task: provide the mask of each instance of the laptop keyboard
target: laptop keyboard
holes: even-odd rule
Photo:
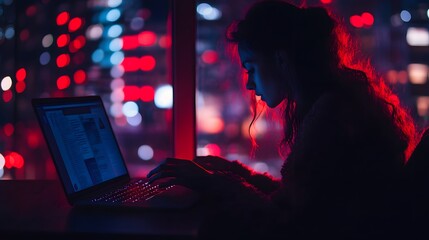
[[[146,201],[174,186],[169,186],[165,188],[162,188],[157,185],[150,185],[147,181],[143,180],[137,180],[126,185],[110,193],[108,193],[100,197],[94,198],[91,202],[99,202],[122,203],[132,203],[142,201]]]

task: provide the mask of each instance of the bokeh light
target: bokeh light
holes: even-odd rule
[[[141,145],[138,149],[138,156],[143,160],[151,160],[154,156],[154,152],[153,148],[148,145]]]
[[[165,109],[172,108],[173,104],[173,89],[171,85],[163,85],[165,86],[160,86],[155,92],[154,101],[155,105],[159,108]]]

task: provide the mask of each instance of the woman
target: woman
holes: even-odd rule
[[[235,23],[228,29],[227,38],[232,45],[236,46],[242,65],[247,73],[246,88],[259,97],[271,108],[283,108],[284,136],[282,144],[291,150],[281,170],[282,180],[275,180],[267,174],[256,174],[237,161],[230,161],[214,156],[198,157],[193,161],[170,158],[149,173],[150,182],[168,177],[170,183],[181,184],[196,190],[212,202],[214,213],[204,227],[204,235],[218,237],[222,235],[299,238],[315,236],[319,238],[323,236],[362,239],[385,236],[386,227],[392,227],[392,199],[401,169],[415,146],[415,127],[409,115],[400,105],[398,99],[372,71],[369,64],[356,63],[353,53],[355,52],[338,22],[324,8],[301,8],[282,1],[263,1],[251,6],[244,19]],[[254,104],[254,116],[259,115]]]

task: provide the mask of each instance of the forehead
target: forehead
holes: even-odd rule
[[[242,62],[244,61],[248,61],[254,58],[255,58],[255,53],[251,50],[250,49],[239,44],[238,47],[238,53]]]

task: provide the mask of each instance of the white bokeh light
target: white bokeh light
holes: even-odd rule
[[[113,90],[110,96],[110,100],[113,102],[122,102],[124,99],[124,93],[122,89],[121,88],[117,88]]]
[[[119,88],[122,89],[125,85],[125,83],[123,79],[121,78],[117,78],[113,80],[112,79],[110,86],[112,91],[113,91]]]
[[[122,0],[108,0],[107,2],[107,6],[110,7],[117,7],[122,4]]]
[[[3,168],[5,165],[5,160],[4,156],[0,153],[0,169],[4,169]]]
[[[113,103],[110,107],[110,113],[113,117],[118,118],[123,116],[123,111],[122,113],[123,105],[121,102],[117,102]]]
[[[134,102],[130,101],[128,102],[127,102],[123,105],[122,110],[123,114],[127,117],[133,117],[139,113],[139,108],[137,104]]]
[[[124,69],[122,65],[116,65],[111,68],[110,73],[111,77],[115,78],[119,78],[123,76],[124,72]]]
[[[407,29],[406,38],[407,43],[411,46],[429,46],[429,33],[428,29],[424,28],[421,28],[411,27]]]
[[[115,8],[116,9],[112,9],[107,13],[106,18],[107,21],[112,22],[116,21],[121,17],[121,13],[120,10]]]
[[[123,42],[121,38],[115,38],[114,40],[113,38],[109,44],[109,50],[115,52],[121,50],[123,46]]]
[[[154,154],[153,148],[148,145],[143,145],[138,148],[138,156],[143,160],[151,160],[153,158]]]
[[[115,38],[121,35],[123,31],[123,29],[120,25],[116,24],[114,25],[112,25],[108,30],[107,35],[112,38]]]
[[[172,108],[173,104],[173,89],[171,85],[166,85],[159,87],[155,92],[154,101],[155,105],[159,108],[168,109],[168,108]]]
[[[103,32],[103,28],[101,24],[97,24],[89,26],[86,32],[86,35],[88,39],[95,40],[99,39],[102,36]]]
[[[10,89],[12,85],[12,80],[10,76],[7,76],[2,79],[0,85],[1,83],[1,89],[4,91],[6,91]]]
[[[53,37],[52,34],[48,34],[44,36],[42,40],[42,43],[43,47],[47,48],[52,45],[53,41]]]
[[[137,113],[135,116],[131,117],[127,117],[127,121],[129,125],[134,126],[138,126],[140,125],[142,121],[142,117],[140,113]]]

